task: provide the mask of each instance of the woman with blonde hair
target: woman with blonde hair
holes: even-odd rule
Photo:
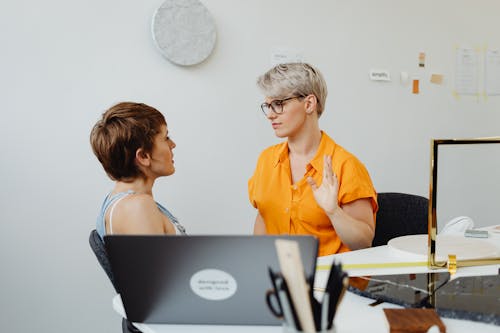
[[[363,164],[352,154],[339,145],[319,128],[319,119],[324,111],[327,92],[326,84],[322,75],[317,69],[307,63],[290,63],[277,65],[258,78],[257,84],[266,97],[261,109],[271,125],[277,137],[286,139],[286,141],[268,148],[261,153],[254,172],[248,183],[249,198],[253,206],[258,210],[254,227],[254,234],[274,234],[315,235],[319,240],[319,256],[370,247],[374,236],[375,216],[377,209],[376,193],[369,175]]]

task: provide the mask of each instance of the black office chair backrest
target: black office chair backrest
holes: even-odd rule
[[[415,234],[426,234],[428,231],[428,199],[424,197],[412,194],[384,192],[378,194],[378,201],[379,209],[377,213],[376,221],[375,236],[371,246],[386,245],[389,240],[396,237]]]
[[[89,238],[89,243],[101,266],[106,273],[116,292],[118,287],[116,286],[111,267],[103,241],[95,229],[91,231]]]
[[[107,275],[115,290],[118,292],[117,286],[116,286],[111,267],[103,241],[100,237],[95,229],[90,232],[89,239],[89,243],[101,266]],[[134,326],[126,319],[122,317],[122,333],[143,333]]]

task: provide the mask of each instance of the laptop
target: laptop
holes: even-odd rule
[[[317,239],[311,236],[230,236],[226,235],[194,236],[149,236],[111,235],[105,237],[105,244],[112,269],[128,320],[134,322],[172,324],[261,325],[279,325],[283,324],[271,313],[266,304],[266,291],[272,288],[268,267],[280,272],[275,245],[275,239],[286,239],[298,241],[305,273],[310,282],[314,280],[318,243]]]

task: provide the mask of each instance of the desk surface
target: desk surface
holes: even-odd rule
[[[373,300],[348,292],[340,305],[335,318],[336,333],[383,332],[388,332],[388,327],[383,312],[383,308],[402,308],[394,304],[384,303],[372,308],[369,304],[373,303]],[[247,333],[253,332],[264,333],[274,333],[283,332],[280,326],[233,326],[211,325],[176,325],[144,324],[134,323],[143,333],[192,333],[196,332],[217,333],[232,333],[236,332]],[[500,329],[498,326],[463,320],[442,318],[447,328],[447,333],[475,332],[488,333],[498,333]],[[115,310],[123,316],[124,313],[119,294],[113,300],[113,306]]]
[[[381,263],[394,263],[414,261],[419,262],[426,261],[421,256],[392,249],[387,245],[318,258],[317,263],[318,267],[315,280],[315,287],[325,287],[328,271],[325,267],[329,265],[335,260],[340,260],[345,266],[350,276],[377,275],[409,273],[428,272],[428,268],[424,266],[410,267],[374,267]],[[374,307],[368,305],[373,302],[373,300],[347,292],[339,308],[335,318],[336,333],[361,332],[388,332],[388,328],[382,308],[401,308],[400,306],[388,303],[383,303]],[[283,332],[280,326],[230,326],[208,325],[158,325],[134,323],[137,327],[145,333],[169,333],[216,332],[220,333],[231,332],[251,332],[268,333]],[[478,331],[484,333],[500,333],[500,327],[471,321],[443,318],[448,333],[454,333]],[[491,275],[498,274],[500,265],[490,265],[488,266],[459,268],[454,277],[476,275]],[[120,296],[116,295],[113,300],[113,307],[120,315],[125,316]],[[372,264],[373,267],[355,267],[360,264]]]

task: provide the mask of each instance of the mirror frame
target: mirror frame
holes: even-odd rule
[[[432,139],[431,143],[429,196],[428,219],[428,267],[431,269],[439,269],[448,267],[449,271],[452,266],[457,267],[475,266],[479,265],[500,264],[500,257],[479,259],[459,260],[453,259],[454,254],[448,254],[450,259],[447,261],[437,261],[436,256],[437,217],[436,213],[437,183],[438,158],[439,146],[444,145],[458,145],[481,144],[491,144],[500,143],[500,137],[488,137],[484,138],[456,139]]]

